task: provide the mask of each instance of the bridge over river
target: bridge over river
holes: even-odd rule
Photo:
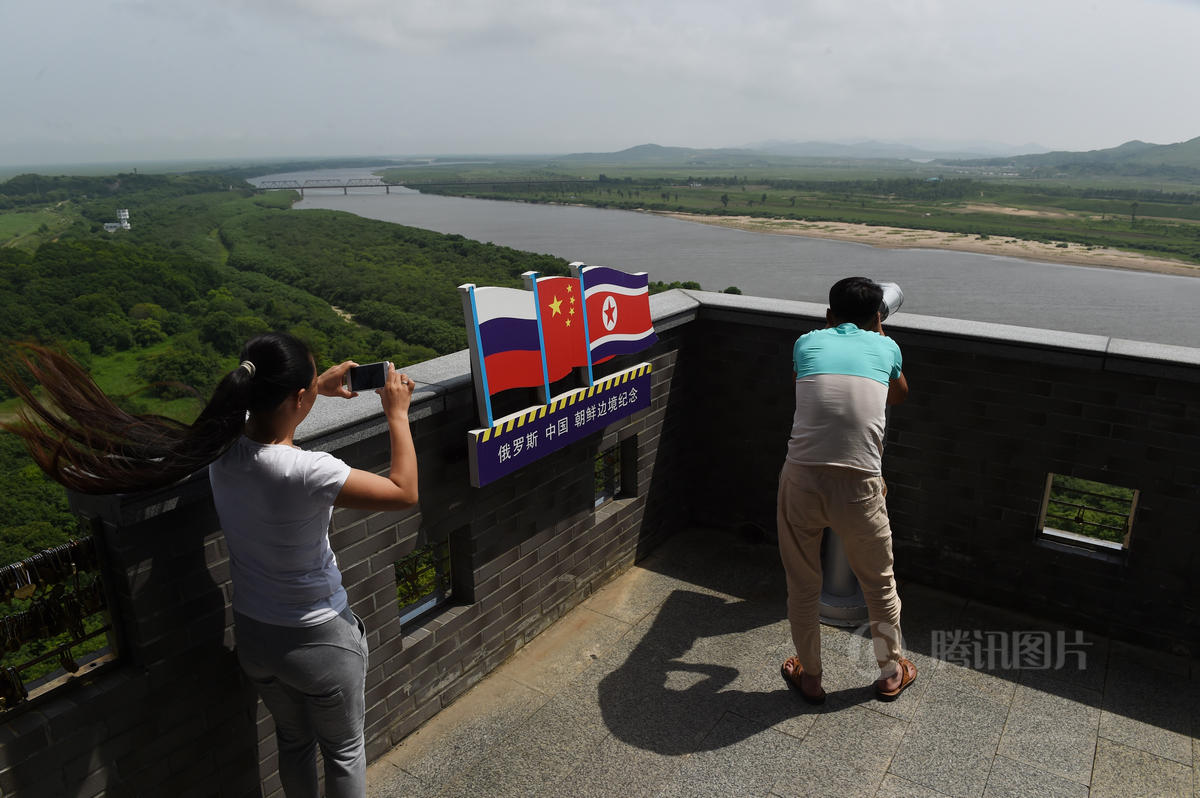
[[[390,194],[390,187],[399,187],[415,189],[438,186],[524,185],[561,184],[595,184],[597,180],[566,178],[495,180],[453,179],[441,180],[419,180],[387,182],[378,177],[344,178],[306,179],[302,182],[296,179],[266,180],[256,183],[259,190],[298,190],[303,198],[306,190],[319,189],[342,189],[345,196],[353,188],[385,188],[385,193]]]
[[[386,193],[390,193],[390,189],[394,184],[386,183],[376,176],[368,178],[355,178],[307,179],[302,182],[293,179],[283,180],[266,180],[257,184],[258,188],[264,190],[298,190],[303,198],[307,189],[342,189],[344,194],[348,194],[349,188],[385,188]]]

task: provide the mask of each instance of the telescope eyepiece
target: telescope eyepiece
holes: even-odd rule
[[[880,282],[879,285],[883,290],[883,297],[879,311],[882,320],[886,320],[900,309],[904,298],[903,292],[898,284],[893,282]]]

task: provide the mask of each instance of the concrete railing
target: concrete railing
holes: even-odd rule
[[[421,471],[421,505],[405,514],[336,510],[331,537],[353,607],[366,622],[371,650],[367,687],[368,757],[378,757],[661,539],[701,522],[773,528],[775,484],[791,423],[790,350],[796,335],[824,324],[824,305],[675,290],[651,298],[659,342],[643,355],[653,364],[651,408],[479,490],[469,486],[466,432],[477,425],[467,355],[461,352],[406,369],[419,383],[411,415]],[[1200,382],[1200,351],[1099,338],[899,314],[887,328],[903,348],[912,397],[892,414],[885,463],[899,575],[1118,637],[1185,651],[1200,638],[1200,612],[1189,581],[1198,563],[1200,416],[1192,399]],[[279,794],[271,720],[240,676],[233,651],[228,558],[204,477],[152,495],[73,499],[77,510],[92,517],[103,549],[121,648],[113,665],[4,717],[0,737],[0,793],[14,795],[128,793],[148,795]],[[1047,473],[1084,477],[1141,490],[1129,551],[1105,556],[1040,539],[1037,529]],[[374,395],[350,401],[321,399],[297,436],[305,446],[331,451],[357,467],[381,470],[387,465],[387,435]],[[421,545],[448,542],[454,593],[446,604],[403,627],[398,618],[393,564]],[[623,496],[596,507],[593,469],[597,454],[612,449],[621,460]]]

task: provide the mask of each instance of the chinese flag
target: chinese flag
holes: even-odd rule
[[[548,376],[551,382],[561,379],[569,374],[573,368],[587,366],[587,341],[583,318],[583,299],[578,280],[573,277],[543,277],[537,280],[537,290]]]

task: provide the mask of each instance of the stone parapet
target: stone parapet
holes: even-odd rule
[[[467,429],[478,425],[468,358],[463,351],[405,369],[418,382],[411,417],[420,466],[421,504],[402,514],[335,510],[331,535],[353,608],[367,623],[371,653],[367,685],[367,755],[377,758],[662,539],[697,523],[731,525],[773,535],[775,486],[791,423],[790,349],[797,335],[825,324],[821,304],[673,290],[650,299],[659,340],[643,357],[604,364],[607,374],[646,359],[653,364],[651,407],[481,489],[468,485]],[[902,314],[886,326],[902,348],[912,397],[891,413],[885,462],[898,575],[1105,634],[1196,655],[1200,612],[1190,581],[1200,562],[1200,483],[1199,351],[1089,336]],[[72,497],[77,510],[95,519],[121,645],[116,664],[5,717],[0,732],[0,794],[279,795],[272,722],[240,675],[234,654],[228,556],[203,474],[170,489],[136,497]],[[1044,541],[1036,530],[1048,472],[1138,488],[1141,492],[1129,552],[1106,558]],[[388,461],[386,428],[375,396],[347,400],[320,399],[297,435],[303,446],[331,451],[357,468],[385,471]],[[399,622],[393,563],[426,543],[449,542],[453,593],[448,603],[406,625]],[[619,450],[624,494],[597,507],[594,464],[599,452]]]

